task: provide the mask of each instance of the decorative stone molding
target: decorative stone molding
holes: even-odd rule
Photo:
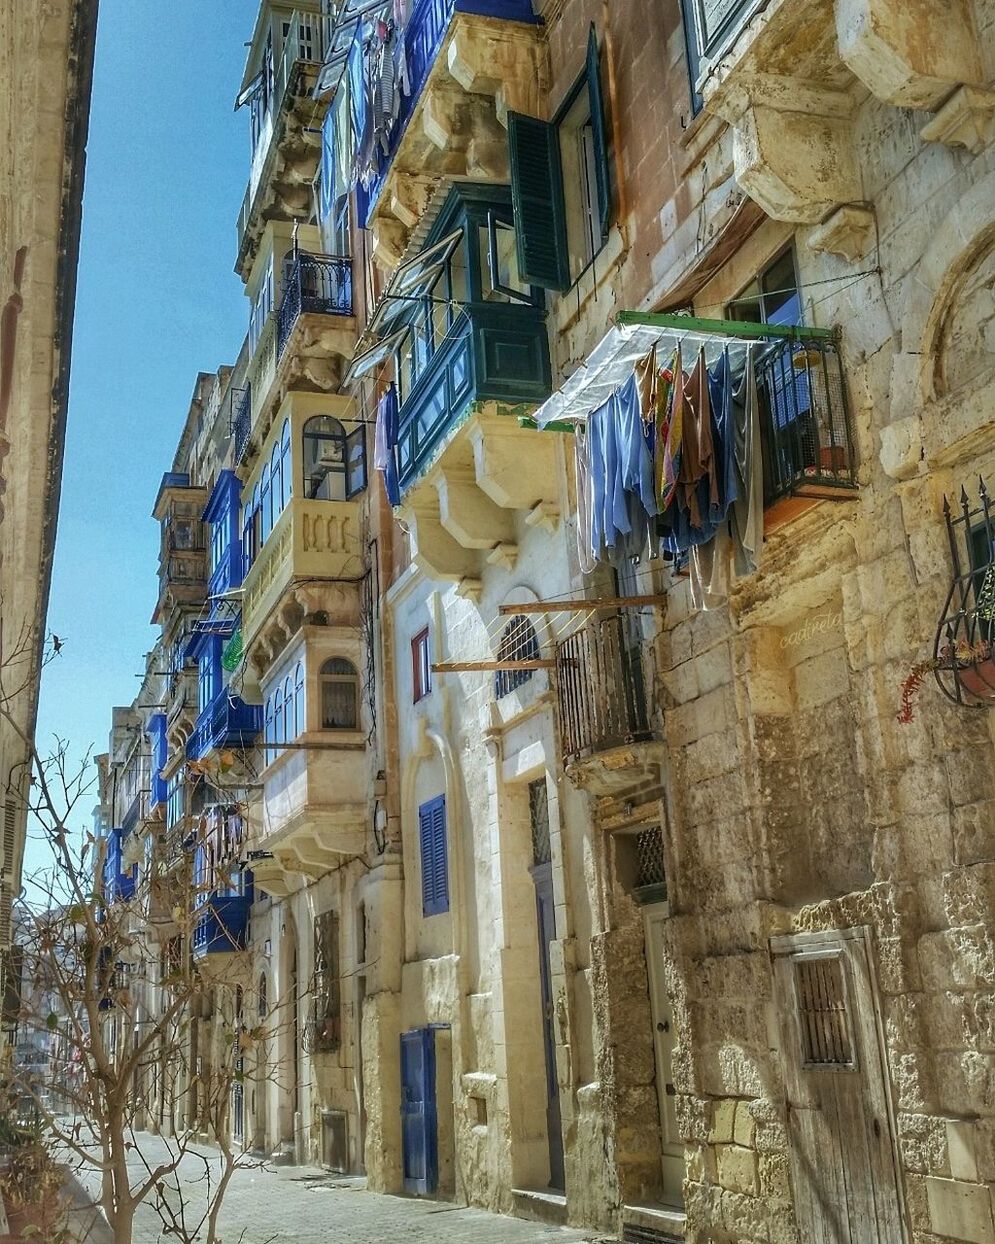
[[[811,250],[834,254],[851,261],[856,261],[866,253],[874,233],[875,217],[872,209],[852,204],[839,207],[809,236],[808,245]]]
[[[465,465],[442,465],[433,480],[438,494],[440,518],[443,526],[464,548],[489,550],[499,543],[514,544],[515,536],[512,514],[496,505],[478,486],[472,462]]]
[[[976,83],[983,81],[980,47],[969,0],[945,0],[941,5],[932,0],[835,0],[835,16],[839,53],[843,62],[877,98],[901,108],[934,109],[953,89],[963,82]]]
[[[965,85],[958,88],[940,108],[934,117],[920,132],[923,139],[928,142],[937,142],[964,149],[974,154],[980,153],[992,139],[992,121],[995,114],[995,92],[983,88]]]

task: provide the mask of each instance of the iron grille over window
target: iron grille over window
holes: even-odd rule
[[[798,960],[795,966],[803,1060],[809,1067],[853,1067],[854,1061],[847,1012],[847,1004],[842,962],[838,955]]]
[[[339,1049],[341,1037],[341,993],[339,977],[339,923],[337,913],[327,912],[316,918],[314,925],[314,1023],[312,1047],[315,1051],[333,1051]]]
[[[503,632],[498,651],[498,661],[533,661],[540,659],[540,648],[535,628],[525,615],[518,614],[511,619]],[[534,671],[530,669],[508,669],[498,671],[495,676],[495,697],[500,699],[531,679]]]
[[[651,886],[666,886],[666,881],[662,831],[658,825],[637,832],[637,871],[636,888],[641,889]]]
[[[545,777],[530,782],[528,787],[533,863],[534,867],[551,861],[551,846],[548,801],[548,790]]]

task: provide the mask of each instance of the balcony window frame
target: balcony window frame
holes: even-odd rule
[[[319,670],[319,684],[320,692],[319,705],[321,716],[321,731],[328,733],[354,732],[360,729],[361,695],[361,684],[359,672],[356,666],[349,658],[340,656],[331,656],[324,661]],[[329,695],[332,689],[339,690],[345,687],[350,687],[352,691],[351,704],[351,712],[345,715],[352,719],[343,724],[329,724],[330,713],[327,711],[334,697]]]

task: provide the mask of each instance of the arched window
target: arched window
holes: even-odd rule
[[[260,499],[261,517],[260,544],[264,543],[270,533],[272,513],[270,495],[270,469],[268,461],[263,468],[260,483]]]
[[[518,614],[512,617],[502,635],[498,651],[498,661],[531,661],[540,659],[540,648],[535,628],[525,615]],[[534,671],[530,669],[507,669],[497,671],[495,678],[495,697],[500,699],[531,679]]]
[[[311,418],[305,423],[303,431],[303,463],[305,496],[309,499],[341,501],[347,498],[346,479],[347,449],[345,432],[342,424],[334,417],[318,415]]]
[[[274,740],[277,744],[285,742],[286,737],[284,727],[284,698],[282,685],[278,685],[274,697]]]
[[[270,460],[271,488],[271,507],[272,513],[271,530],[282,512],[283,504],[282,461],[278,444],[274,443]]]
[[[301,734],[306,730],[304,663],[298,662],[295,672],[294,702],[295,706],[295,734]]]
[[[294,701],[292,676],[288,674],[284,682],[285,728],[285,740],[289,742],[296,738],[296,717]]]
[[[268,1010],[267,993],[267,979],[265,974],[261,974],[259,981],[258,992],[258,1018],[266,1018]]]
[[[235,992],[234,1017],[236,1025],[241,1026],[243,1018],[244,1001],[243,996],[243,990],[241,985],[237,985]]]
[[[282,509],[288,504],[292,495],[291,431],[289,418],[284,421],[281,437],[281,449],[280,453],[281,461],[282,497]]]
[[[321,726],[323,730],[357,730],[359,725],[359,677],[355,666],[348,660],[338,657],[327,660],[320,669],[322,720]]]

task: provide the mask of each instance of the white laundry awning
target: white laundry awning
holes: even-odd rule
[[[699,349],[704,348],[708,366],[713,366],[725,349],[729,350],[731,366],[735,370],[744,363],[750,342],[789,337],[803,341],[830,338],[833,334],[833,329],[796,328],[773,324],[736,321],[710,320],[684,315],[659,315],[620,311],[614,324],[586,359],[551,397],[540,406],[533,417],[540,428],[555,422],[583,422],[629,379],[637,362],[657,347],[661,367],[679,344],[682,349],[685,367]]]

